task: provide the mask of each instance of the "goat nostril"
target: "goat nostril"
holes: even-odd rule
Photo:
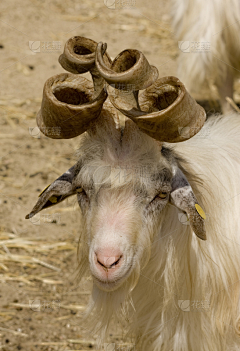
[[[109,269],[113,268],[118,265],[122,257],[122,255],[121,255],[117,257],[112,257],[100,256],[96,254],[97,258],[97,262],[105,269]]]
[[[121,256],[110,266],[112,267],[118,264],[122,256]]]

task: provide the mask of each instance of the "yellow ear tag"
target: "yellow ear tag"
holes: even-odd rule
[[[204,219],[206,219],[206,215],[204,211],[203,210],[200,205],[196,204],[195,203],[195,207],[200,216]]]
[[[46,191],[44,190],[48,190],[46,189],[52,184],[50,184],[46,186],[41,192],[38,196],[39,197]]]
[[[49,198],[49,201],[53,203],[57,203],[57,197],[55,196],[53,196]]]

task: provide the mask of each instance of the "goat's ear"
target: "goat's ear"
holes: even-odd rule
[[[187,179],[181,170],[177,166],[174,170],[174,175],[172,181],[172,190],[170,196],[170,202],[178,208],[186,213],[188,217],[190,225],[195,234],[202,240],[206,240],[206,233],[205,228],[204,219],[206,219],[205,213],[199,205],[191,187]]]
[[[64,173],[51,184],[48,186],[40,193],[39,198],[36,204],[31,211],[25,218],[28,219],[32,217],[39,212],[44,209],[59,203],[66,199],[68,197],[72,195],[76,194],[76,189],[72,186],[72,182],[74,177],[75,171],[75,165]]]

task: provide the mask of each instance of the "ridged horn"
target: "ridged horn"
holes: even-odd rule
[[[184,141],[194,136],[203,126],[206,119],[206,114],[204,109],[199,105],[196,102],[187,91],[182,82],[178,78],[171,76],[167,76],[159,79],[141,94],[138,102],[138,92],[134,92],[128,91],[127,94],[120,90],[108,86],[108,94],[113,105],[126,116],[133,120],[141,130],[153,138],[160,141],[172,143]]]
[[[95,57],[96,67],[101,75],[109,85],[113,85],[117,88],[124,90],[129,90],[129,87],[132,87],[131,90],[139,90],[144,89],[153,84],[153,83],[158,77],[158,71],[156,67],[150,65],[145,57],[142,52],[137,50],[129,49],[123,51],[115,58],[110,67],[104,62],[104,55],[107,45],[101,42],[97,44],[96,55],[96,59]]]
[[[99,116],[101,112],[103,104],[107,97],[107,94],[103,88],[101,92],[95,99],[95,93],[92,82],[84,78],[68,73],[63,73],[52,77],[47,80],[44,86],[42,103],[41,108],[37,115],[37,123],[42,133],[51,138],[56,139],[67,139],[75,137],[85,132],[89,127],[89,123]]]
[[[75,74],[84,73],[88,71],[93,68],[94,68],[95,64],[95,54],[97,43],[90,39],[84,37],[78,36],[74,36],[68,40],[65,44],[64,50],[63,54],[59,56],[59,61],[63,68],[68,71]]]
[[[95,96],[101,93],[101,91],[104,87],[104,80],[101,76],[96,68],[95,63],[95,52],[97,47],[97,43],[91,39],[79,36],[74,36],[67,41],[65,45],[63,54],[59,58],[59,62],[64,69],[74,74],[81,74],[90,71],[93,80],[95,91]],[[107,66],[111,66],[111,60],[106,51],[104,54],[103,61]]]

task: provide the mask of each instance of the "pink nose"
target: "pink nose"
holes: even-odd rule
[[[102,267],[105,270],[109,270],[119,268],[121,264],[122,253],[117,249],[109,248],[104,248],[106,249],[97,250],[99,251],[95,252],[96,255],[97,265]]]

